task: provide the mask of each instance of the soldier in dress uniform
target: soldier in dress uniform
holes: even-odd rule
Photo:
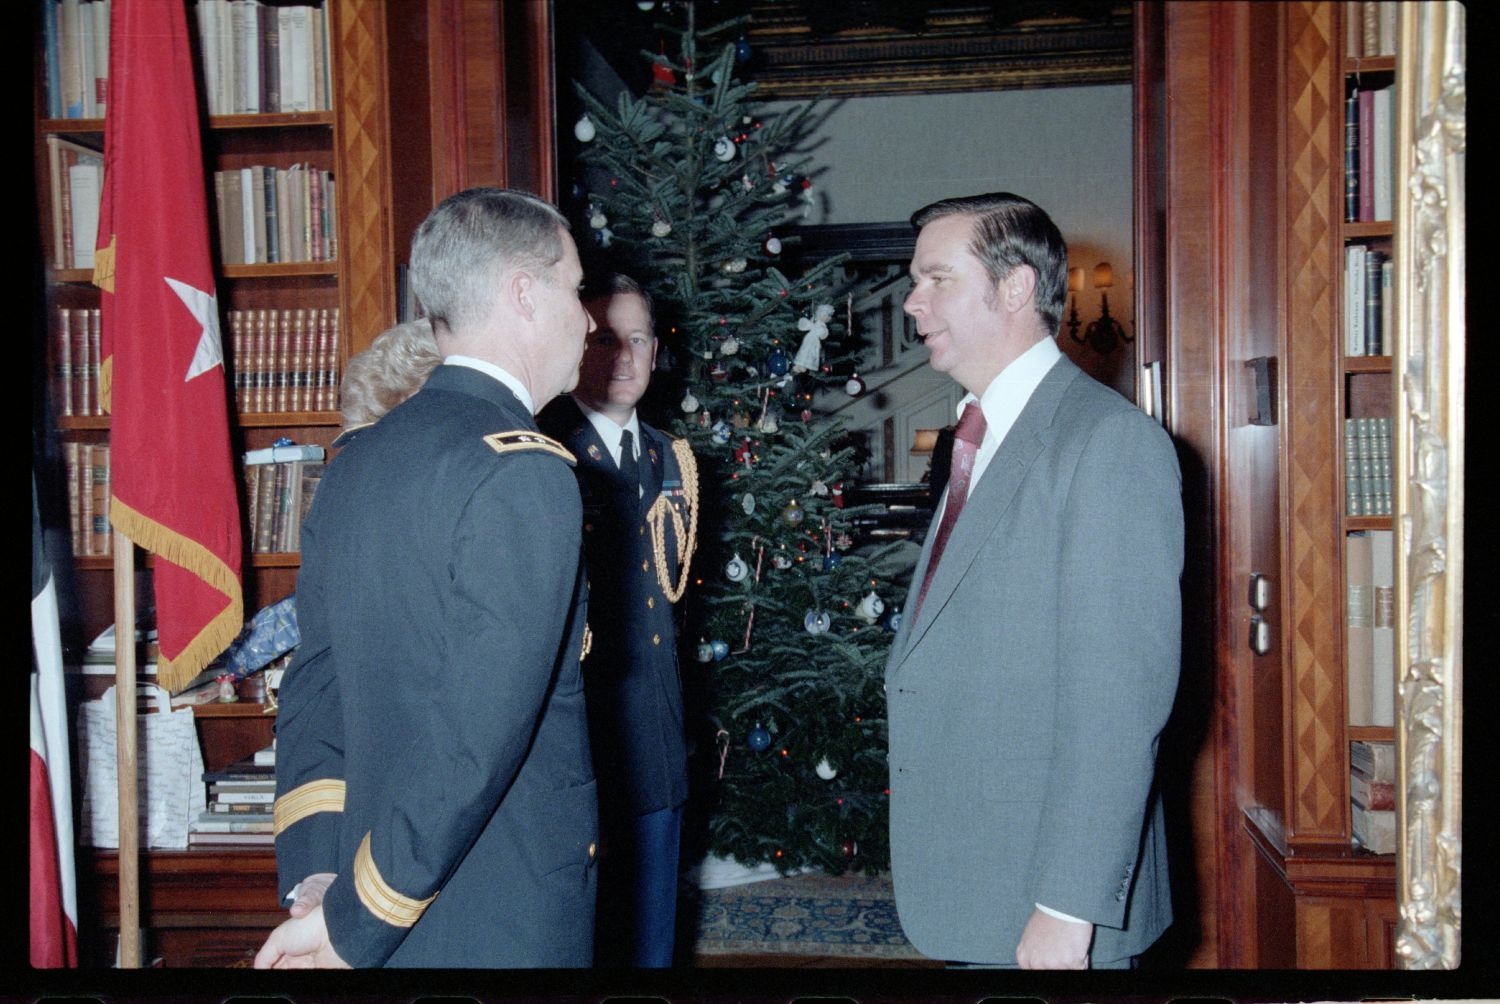
[[[578,457],[575,471],[583,501],[584,550],[590,585],[589,606],[593,643],[584,668],[591,737],[600,789],[602,845],[595,962],[600,966],[666,967],[672,963],[682,808],[688,795],[683,705],[672,604],[682,595],[694,544],[697,470],[685,441],[672,439],[639,419],[636,407],[648,388],[657,350],[650,297],[634,280],[617,273],[596,291],[585,290],[584,303],[599,327],[589,340],[575,393],[559,398],[538,417],[542,426]]]
[[[459,193],[437,207],[415,234],[411,258],[412,288],[428,314],[443,358],[421,389],[351,441],[331,464],[303,530],[303,560],[297,589],[301,645],[279,691],[276,829],[279,893],[292,902],[290,919],[274,930],[254,960],[257,967],[585,967],[591,964],[598,798],[589,747],[580,661],[587,647],[580,505],[569,450],[539,432],[532,414],[573,384],[592,322],[578,298],[582,269],[564,218],[554,207],[528,194],[484,187]]]

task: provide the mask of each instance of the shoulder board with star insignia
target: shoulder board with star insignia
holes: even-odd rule
[[[504,454],[517,451],[539,451],[552,454],[564,460],[571,466],[576,465],[576,457],[558,441],[539,433],[523,430],[517,430],[490,434],[483,437],[486,444],[499,454]]]

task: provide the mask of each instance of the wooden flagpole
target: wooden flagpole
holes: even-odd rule
[[[139,830],[137,712],[137,680],[135,624],[134,544],[121,531],[113,530],[113,551],[116,665],[116,702],[118,805],[118,879],[120,968],[137,969],[141,967],[139,911]]]

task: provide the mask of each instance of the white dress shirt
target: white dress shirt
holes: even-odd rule
[[[636,458],[640,458],[641,444],[640,428],[636,411],[632,409],[628,423],[623,427],[601,412],[595,410],[575,396],[574,401],[589,420],[600,437],[607,444],[611,457],[618,468],[622,459],[622,433],[627,431],[631,433],[633,446],[632,451]],[[638,495],[644,496],[644,485],[638,487]]]

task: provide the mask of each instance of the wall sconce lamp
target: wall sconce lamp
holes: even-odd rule
[[[931,455],[935,450],[941,429],[918,429],[914,431],[913,443],[909,452],[914,455]]]
[[[1073,306],[1071,315],[1067,322],[1072,339],[1082,344],[1086,344],[1101,354],[1110,354],[1123,342],[1130,342],[1134,339],[1109,312],[1107,290],[1113,286],[1112,267],[1107,261],[1096,264],[1093,273],[1094,287],[1100,290],[1101,304],[1101,316],[1086,327],[1082,335],[1078,333],[1079,323],[1076,307],[1076,295],[1083,287],[1084,271],[1081,267],[1069,269],[1069,288],[1073,295]]]

